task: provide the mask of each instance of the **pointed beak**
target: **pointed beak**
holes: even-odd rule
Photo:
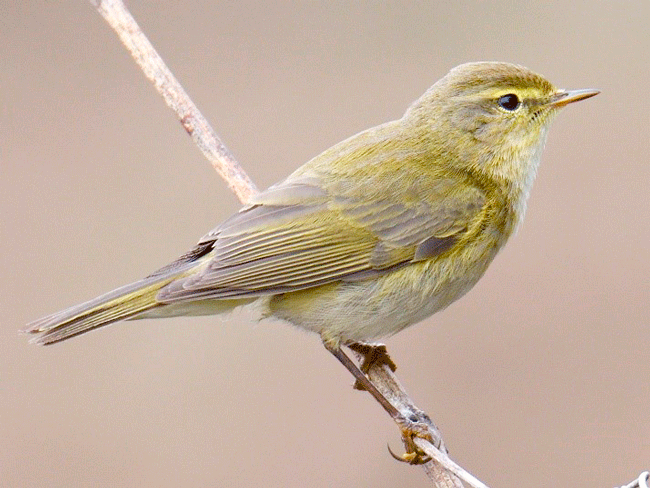
[[[595,96],[601,92],[599,90],[591,89],[582,89],[580,90],[561,90],[553,95],[549,103],[550,107],[560,108],[568,104]]]

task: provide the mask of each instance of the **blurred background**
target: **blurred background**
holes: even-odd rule
[[[407,106],[453,66],[467,61],[500,60],[524,64],[565,88],[600,88],[602,95],[564,110],[552,128],[524,225],[477,286],[452,307],[386,341],[411,397],[437,422],[454,459],[491,487],[610,486],[625,484],[650,467],[650,295],[650,200],[649,5],[647,1],[454,2],[293,2],[129,1],[131,11],[177,77],[259,187],[266,188],[327,147],[365,128],[400,117]],[[353,390],[351,376],[321,346],[318,338],[273,321],[257,322],[252,314],[120,324],[49,348],[32,347],[16,331],[27,322],[138,279],[175,258],[240,206],[89,2],[2,2],[0,94],[0,487],[141,486],[396,487],[429,485],[422,471],[391,460],[385,445],[401,450],[398,430],[369,395]]]

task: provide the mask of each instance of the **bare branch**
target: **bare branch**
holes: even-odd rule
[[[154,85],[156,89],[163,97],[168,106],[176,112],[184,128],[218,173],[223,178],[240,201],[246,203],[257,191],[256,187],[192,101],[145,36],[121,0],[90,0],[104,18],[117,34],[145,75]]]
[[[474,488],[488,488],[481,482],[450,459],[440,433],[438,429],[427,414],[416,406],[403,387],[388,364],[380,362],[371,363],[367,372],[367,376],[384,397],[399,411],[404,418],[415,418],[424,429],[424,435],[433,440],[433,442],[417,436],[412,439],[403,439],[408,451],[410,448],[408,443],[413,442],[419,450],[426,454],[432,460],[422,465],[425,472],[436,488],[463,488],[461,481]],[[362,354],[353,350],[358,361],[363,359]]]
[[[451,460],[446,453],[438,449],[425,439],[418,438],[414,438],[414,443],[425,453],[431,457],[432,461],[424,465],[426,471],[428,475],[436,484],[435,486],[444,487],[462,487],[463,485],[459,482],[459,478],[468,485],[475,488],[488,488],[487,486],[468,472]]]
[[[638,478],[630,483],[621,487],[622,488],[648,488],[648,482],[650,479],[650,473],[647,471],[645,471],[640,474]]]

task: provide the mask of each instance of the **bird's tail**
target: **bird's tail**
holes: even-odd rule
[[[181,273],[164,273],[160,275],[155,275],[117,289],[84,303],[66,309],[30,323],[22,332],[32,334],[39,334],[29,342],[42,345],[52,344],[115,322],[131,318],[137,318],[138,315],[157,307],[166,306],[155,299],[159,290],[178,277]]]

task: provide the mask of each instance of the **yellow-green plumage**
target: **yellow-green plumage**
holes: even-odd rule
[[[415,102],[401,119],[364,131],[330,148],[252,200],[246,207],[201,239],[191,252],[143,281],[29,325],[28,332],[41,333],[36,342],[50,344],[120,319],[218,313],[258,300],[267,314],[319,333],[329,345],[366,341],[396,332],[440,310],[465,294],[476,282],[523,218],[526,200],[536,172],[549,123],[562,105],[594,95],[595,91],[567,92],[555,89],[547,80],[521,67],[504,63],[472,63],[455,68]]]

